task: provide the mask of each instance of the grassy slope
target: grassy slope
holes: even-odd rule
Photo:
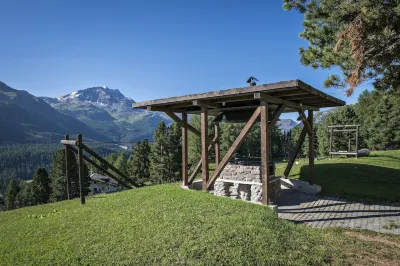
[[[345,158],[333,157],[333,159],[327,159],[316,161],[315,165],[316,183],[322,186],[322,194],[325,195],[342,197],[353,200],[374,201],[400,201],[400,150],[394,151],[384,151],[372,152],[370,157],[357,158]],[[308,159],[300,159],[298,165],[294,164],[289,178],[299,178],[305,180],[308,178]],[[282,175],[286,166],[287,162],[281,162],[276,165],[276,171],[278,175]]]
[[[112,194],[89,197],[86,205],[81,206],[78,200],[25,208],[0,214],[0,264],[5,265],[67,265],[83,264],[97,265],[101,264],[116,265],[136,264],[140,265],[159,264],[171,265],[180,264],[222,264],[226,265],[249,264],[253,265],[274,264],[319,265],[332,263],[340,265],[358,256],[366,258],[395,261],[400,259],[400,255],[396,253],[396,245],[400,245],[399,237],[388,236],[391,244],[375,242],[361,241],[356,237],[347,235],[341,230],[317,230],[278,219],[269,208],[257,205],[214,196],[201,192],[184,190],[175,185],[160,185]],[[377,254],[380,249],[384,249],[385,254]]]

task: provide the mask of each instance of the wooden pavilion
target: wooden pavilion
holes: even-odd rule
[[[293,80],[254,86],[187,95],[134,103],[132,107],[156,111],[164,112],[182,127],[182,179],[183,185],[190,185],[201,170],[202,176],[202,190],[208,190],[212,188],[214,183],[230,159],[238,149],[256,122],[261,121],[261,168],[262,190],[262,204],[269,204],[268,189],[270,171],[269,167],[270,155],[270,136],[269,131],[275,124],[282,113],[291,112],[298,112],[304,125],[285,170],[283,178],[287,178],[307,133],[309,140],[313,140],[313,112],[325,107],[344,106],[345,102],[324,93],[299,80]],[[220,155],[219,128],[219,122],[223,119],[229,122],[246,122],[244,127],[232,145],[222,159]],[[188,130],[201,137],[201,159],[189,177],[188,171]],[[188,123],[188,114],[201,114],[201,128],[200,132]],[[314,183],[314,152],[309,152],[309,183]],[[209,171],[209,153],[214,147],[216,168],[210,178]],[[208,116],[214,116],[214,138],[210,139],[208,135]],[[314,151],[314,141],[309,141],[309,151]],[[308,118],[305,113],[306,109],[308,113]],[[175,114],[181,114],[181,118]]]

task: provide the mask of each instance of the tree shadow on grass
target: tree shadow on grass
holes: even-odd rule
[[[351,200],[358,200],[370,202],[375,201],[381,201],[400,202],[400,170],[391,168],[363,164],[343,163],[329,163],[325,164],[315,164],[315,183],[322,187],[321,195],[341,197]],[[304,181],[308,181],[309,169],[308,165],[306,165],[301,167],[300,174],[300,179]]]

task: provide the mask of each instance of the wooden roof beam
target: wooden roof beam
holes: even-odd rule
[[[154,106],[147,106],[147,110],[149,111],[164,112],[170,112],[170,111],[174,113],[177,113],[188,112],[183,109],[169,108]]]
[[[283,104],[288,107],[290,108],[299,109],[304,109],[308,110],[319,111],[319,108],[302,104],[300,102],[300,104],[285,100],[279,98],[263,93],[254,93],[254,99],[265,100],[272,103],[279,104]]]
[[[217,103],[213,103],[209,101],[199,100],[194,100],[193,102],[193,106],[198,106],[202,107],[201,106],[213,108],[220,108],[221,106],[221,105]]]
[[[331,96],[321,91],[317,90],[309,85],[305,83],[300,80],[296,80],[296,85],[302,89],[303,89],[310,92],[311,93],[327,100],[331,102],[333,102],[343,106],[346,105],[345,101],[343,101],[334,97]]]
[[[209,111],[216,112],[236,111],[245,110],[255,110],[260,105],[248,105],[250,106],[245,106],[229,107],[223,108],[209,109]],[[188,113],[193,114],[200,114],[201,112],[201,110],[195,110],[193,111],[188,111]]]

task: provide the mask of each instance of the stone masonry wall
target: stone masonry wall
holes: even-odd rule
[[[214,185],[214,195],[221,196],[229,197],[235,199],[240,199],[248,201],[257,202],[261,202],[262,198],[261,179],[261,166],[252,166],[242,165],[228,164],[222,172],[219,177],[216,181]],[[270,176],[270,183],[269,188],[270,190],[271,200],[279,196],[280,188],[280,183],[274,176]],[[223,180],[228,180],[243,181],[244,183],[237,183],[227,182]],[[247,182],[253,182],[251,183],[246,183]]]

